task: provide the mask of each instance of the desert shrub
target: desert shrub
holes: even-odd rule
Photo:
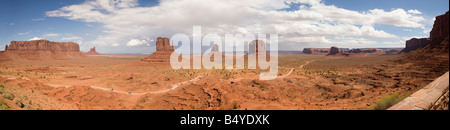
[[[393,94],[383,97],[382,99],[377,102],[376,106],[375,106],[369,109],[372,110],[385,110],[401,101],[410,95],[411,94],[401,94],[401,95],[397,93],[393,93]]]
[[[2,94],[3,98],[10,99],[8,100],[12,100],[16,97],[12,94],[10,93],[6,93],[6,92]]]
[[[9,106],[2,100],[0,100],[0,110],[9,110]]]
[[[6,92],[3,85],[0,85],[0,94],[6,93]]]

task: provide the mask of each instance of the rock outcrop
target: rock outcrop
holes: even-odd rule
[[[156,51],[151,55],[143,59],[142,61],[144,61],[156,63],[169,63],[170,61],[170,57],[171,55],[174,51],[174,46],[171,45],[170,42],[169,38],[159,37],[158,37],[156,41]]]
[[[334,55],[341,54],[341,52],[339,48],[335,46],[334,46],[330,48],[330,52],[326,55]]]
[[[102,55],[100,53],[96,52],[96,47],[92,47],[94,48],[90,48],[90,51],[83,54],[88,55]]]
[[[408,53],[412,51],[416,50],[423,47],[427,45],[429,41],[428,38],[424,38],[416,39],[418,38],[413,38],[407,41],[406,42],[406,47],[400,52],[403,53]]]
[[[303,51],[304,54],[328,54],[330,51],[330,49],[326,48],[304,48]]]
[[[433,26],[432,32],[431,30],[430,34],[430,41],[439,41],[443,40],[446,36],[449,36],[449,12],[446,12],[446,14],[438,16],[437,16]]]
[[[347,53],[366,53],[379,54],[383,54],[387,53],[385,50],[381,49],[372,48],[369,48],[365,49],[352,49]]]
[[[429,42],[426,46],[419,49],[411,52],[397,60],[397,62],[402,63],[413,63],[412,67],[416,67],[422,70],[427,70],[431,73],[428,75],[435,75],[433,76],[441,75],[448,71],[449,71],[449,14],[448,11],[445,15],[437,16],[433,26],[433,28],[430,34]]]
[[[82,52],[80,52],[80,49],[78,44],[73,42],[56,42],[45,40],[33,40],[31,41],[11,41],[10,45],[6,45],[4,53],[2,55],[3,59],[7,58],[11,60],[18,60],[22,59],[35,60],[44,60],[61,59],[65,59],[71,57],[80,57],[84,56]]]
[[[78,52],[80,51],[79,46],[77,43],[69,42],[53,42],[46,40],[35,40],[31,41],[11,41],[11,43],[8,47],[7,51],[45,51],[64,52]]]
[[[156,50],[159,51],[174,51],[174,47],[170,44],[170,42],[169,38],[158,37],[156,43]]]

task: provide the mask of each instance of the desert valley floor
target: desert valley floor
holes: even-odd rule
[[[137,110],[145,109],[182,110],[259,110],[264,109],[303,110],[325,110],[332,109],[345,110],[349,109],[366,110],[376,106],[377,101],[394,93],[402,95],[408,95],[427,85],[445,72],[437,69],[448,69],[448,56],[447,64],[418,62],[403,62],[405,54],[393,54],[351,57],[296,54],[280,54],[278,78],[274,80],[263,81],[258,79],[259,70],[228,70],[224,69],[216,70],[174,70],[166,63],[153,63],[141,61],[147,55],[100,55],[54,60],[26,60],[10,62],[0,62],[0,77],[1,91],[10,93],[0,99],[5,104],[9,104],[9,109],[19,109],[32,110],[41,109],[46,110],[73,109],[77,110],[94,109],[114,109]]]

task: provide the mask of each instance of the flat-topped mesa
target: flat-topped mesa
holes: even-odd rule
[[[329,48],[304,48],[303,51],[304,54],[328,54],[330,50]]]
[[[96,47],[92,47],[94,48],[90,48],[90,51],[83,54],[88,55],[102,55],[100,53],[96,52]]]
[[[400,52],[403,53],[408,53],[415,50],[419,49],[427,45],[429,42],[428,38],[424,38],[416,39],[418,38],[413,38],[407,41],[406,42],[406,47]]]
[[[77,43],[71,42],[54,42],[46,40],[35,40],[31,41],[11,41],[11,44],[7,47],[7,51],[48,51],[69,52],[78,52],[80,51],[79,46]]]
[[[352,49],[347,53],[366,53],[379,54],[383,54],[387,53],[386,51],[382,49],[372,48],[369,48],[365,49]],[[394,51],[396,50],[391,50]]]
[[[169,38],[162,37],[158,37],[156,41],[156,51],[151,55],[141,60],[144,61],[158,63],[169,63],[170,61],[170,57],[171,55],[174,51],[174,46],[171,45],[170,42]]]
[[[330,48],[330,52],[326,55],[336,55],[341,53],[340,49],[338,47],[334,46]]]
[[[33,60],[45,60],[66,59],[72,57],[84,57],[84,54],[81,52],[78,44],[73,42],[56,42],[45,40],[33,40],[31,41],[11,41],[10,45],[5,45],[5,50],[2,55],[0,55],[3,59],[14,60],[24,59]]]

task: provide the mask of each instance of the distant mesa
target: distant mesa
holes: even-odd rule
[[[424,38],[416,39],[418,38],[413,38],[407,41],[406,42],[406,47],[400,52],[403,53],[408,53],[415,50],[419,49],[427,45],[429,42],[428,38]]]
[[[71,57],[80,57],[84,56],[82,52],[80,52],[79,46],[77,43],[71,42],[56,42],[45,40],[33,40],[31,41],[11,41],[10,45],[6,45],[5,47],[5,51],[1,53],[0,57],[2,57],[1,59],[17,60],[20,59],[36,60],[55,59],[63,59]]]
[[[335,46],[331,47],[330,52],[326,55],[336,55],[341,53],[339,48]]]
[[[96,51],[96,47],[92,47],[94,48],[90,48],[90,51],[83,54],[88,55],[103,55],[97,52]]]
[[[156,50],[154,53],[147,57],[142,60],[143,61],[151,62],[156,63],[169,63],[170,61],[170,57],[171,55],[174,51],[174,46],[170,44],[170,42],[169,38],[162,37],[158,37],[156,41]]]
[[[328,48],[304,48],[303,51],[304,54],[328,54],[330,51],[330,49]]]
[[[364,53],[379,54],[384,54],[388,53],[386,51],[382,49],[372,48],[367,48],[365,49],[352,49],[348,52],[351,53]],[[392,50],[388,50],[391,51],[395,51],[395,49],[390,49]]]

